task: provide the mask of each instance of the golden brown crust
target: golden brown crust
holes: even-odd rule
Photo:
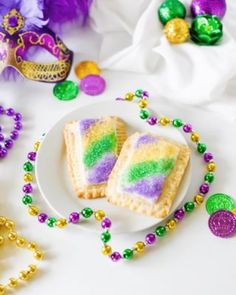
[[[74,122],[67,123],[64,129],[64,135],[66,147],[67,155],[67,164],[69,173],[71,177],[73,186],[77,196],[81,198],[88,199],[92,199],[106,196],[105,195],[105,189],[107,184],[105,183],[93,185],[90,185],[85,182],[84,175],[84,171],[82,165],[80,164],[78,156],[80,148],[79,144],[78,135],[75,129],[79,121],[72,121]],[[126,130],[126,126],[124,122],[120,119],[116,117],[105,117],[111,119],[111,123],[115,124],[116,128],[117,136],[117,154],[119,154],[123,144],[127,137]]]
[[[128,193],[122,192],[119,191],[118,179],[119,179],[118,175],[123,166],[129,159],[129,154],[132,153],[133,143],[138,133],[135,133],[127,139],[123,147],[118,160],[117,161],[109,178],[107,187],[106,192],[106,197],[108,201],[115,205],[128,208],[136,212],[160,218],[163,218],[167,216],[170,210],[172,204],[176,195],[189,162],[190,156],[190,150],[188,146],[183,144],[175,143],[174,141],[157,136],[159,139],[163,139],[168,142],[175,145],[179,148],[179,153],[174,167],[169,175],[166,179],[164,185],[162,193],[157,201],[153,203],[149,201],[142,197],[133,196]]]

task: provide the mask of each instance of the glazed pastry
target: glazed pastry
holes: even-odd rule
[[[163,138],[153,134],[145,133],[135,133],[126,140],[119,157],[109,178],[106,192],[107,200],[112,203],[119,206],[126,207],[134,211],[148,215],[161,218],[167,216],[174,200],[188,164],[190,157],[190,150],[187,145],[179,144],[168,139]]]
[[[66,124],[64,132],[67,154],[67,161],[74,188],[78,197],[85,198],[96,198],[104,196],[108,178],[115,164],[123,144],[127,137],[125,123],[120,119],[116,117],[106,117],[99,119],[84,119]]]

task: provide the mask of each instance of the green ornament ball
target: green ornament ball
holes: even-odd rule
[[[23,167],[24,171],[29,172],[33,171],[33,166],[31,162],[28,161],[24,163]]]
[[[188,212],[192,212],[193,211],[195,207],[193,202],[186,202],[184,205],[185,211]]]
[[[186,9],[184,5],[184,4],[177,0],[165,0],[167,1],[162,2],[158,9],[158,15],[161,22],[164,25],[169,21],[175,18],[180,18],[184,19],[186,15]]]
[[[223,26],[219,18],[215,16],[204,14],[205,15],[200,15],[195,18],[192,23],[190,30],[190,34],[191,38],[196,44],[201,45],[213,45],[221,39],[223,35]]]
[[[46,221],[48,226],[50,227],[54,227],[56,225],[57,219],[53,217],[51,217],[46,220],[48,221]]]
[[[202,154],[206,151],[207,147],[204,143],[199,143],[197,146],[197,151],[201,154]]]
[[[101,240],[105,243],[109,242],[111,238],[111,234],[107,231],[106,231],[102,233],[101,236]]]
[[[56,84],[53,89],[53,92],[54,96],[58,98],[59,100],[68,101],[76,98],[79,92],[79,89],[78,84],[72,81],[67,80]]]
[[[132,259],[134,254],[132,249],[125,249],[123,253],[123,258],[129,260],[131,260]]]
[[[92,216],[93,212],[93,210],[92,209],[88,207],[89,208],[84,208],[81,213],[84,218],[90,218]]]
[[[22,201],[24,205],[28,205],[32,203],[32,197],[29,195],[24,195],[22,199]]]
[[[163,237],[166,233],[166,228],[163,226],[158,226],[155,231],[156,235],[159,237]]]

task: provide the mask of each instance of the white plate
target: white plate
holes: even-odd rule
[[[76,120],[84,118],[94,118],[109,115],[114,115],[123,119],[128,124],[128,133],[131,134],[135,131],[147,131],[156,133],[160,135],[165,136],[182,143],[187,143],[179,131],[172,127],[156,127],[150,126],[139,118],[139,109],[134,104],[114,101],[111,102],[99,103],[80,108],[68,114],[61,119],[49,130],[44,139],[39,150],[36,165],[36,178],[40,192],[47,203],[54,212],[60,217],[67,216],[74,211],[78,211],[84,207],[90,207],[96,209],[103,209],[112,220],[113,223],[112,232],[120,233],[140,231],[160,223],[163,220],[138,214],[127,209],[115,206],[107,202],[104,198],[93,200],[84,200],[78,199],[72,189],[70,180],[67,172],[66,165],[65,146],[63,136],[63,130],[65,123],[72,120]],[[171,210],[172,213],[178,207],[183,200],[187,192],[190,183],[191,175],[191,167],[188,168]],[[89,221],[79,223],[78,226],[89,230],[98,231],[99,227],[92,217]]]

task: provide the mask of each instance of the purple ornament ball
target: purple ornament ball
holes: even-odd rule
[[[191,10],[192,14],[194,17],[199,15],[206,14],[212,15],[216,16],[221,19],[223,18],[226,12],[226,1],[224,0],[193,0],[191,4]]]

